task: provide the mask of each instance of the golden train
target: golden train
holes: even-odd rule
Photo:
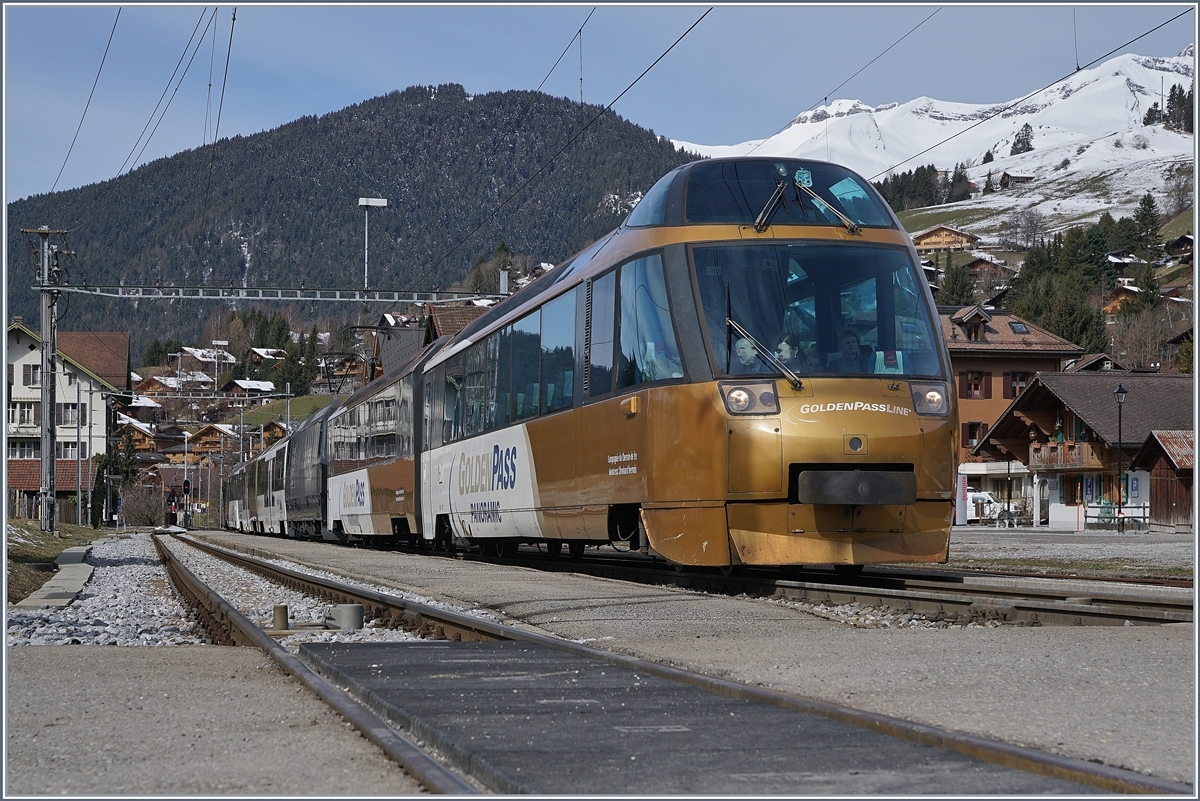
[[[444,337],[235,471],[229,482],[229,524],[239,530],[350,541],[404,538],[444,548],[469,547],[502,557],[521,544],[540,543],[553,554],[609,544],[654,554],[676,565],[707,566],[831,564],[849,573],[870,562],[939,562],[947,559],[958,426],[948,353],[911,239],[869,181],[838,165],[811,160],[749,157],[695,161],[661,177],[618,228],[501,303],[453,337]]]

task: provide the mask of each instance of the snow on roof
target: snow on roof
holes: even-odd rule
[[[275,387],[272,381],[266,381],[243,379],[237,379],[232,383],[247,391],[264,392],[269,393],[274,391]]]
[[[133,399],[128,405],[128,407],[139,408],[161,408],[161,404],[156,402],[147,396],[134,394]]]
[[[286,351],[278,348],[250,348],[251,352],[265,359],[282,359],[286,357]]]
[[[181,350],[200,361],[224,363],[232,364],[237,362],[236,357],[226,351],[218,348],[204,349],[185,347]]]

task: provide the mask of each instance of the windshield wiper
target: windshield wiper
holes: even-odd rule
[[[793,389],[797,391],[803,389],[802,380],[798,375],[778,359],[743,327],[729,316],[726,320],[727,326],[732,328],[752,343],[757,348],[760,355],[770,364],[785,375]]]
[[[802,191],[811,197],[815,202],[815,207],[818,212],[825,210],[832,212],[841,222],[850,234],[858,234],[861,228],[846,216],[821,198],[811,187],[805,185],[794,179],[793,183],[798,191]],[[803,207],[803,203],[797,193],[796,201]]]
[[[763,233],[769,225],[770,219],[780,203],[786,203],[783,198],[786,184],[776,177],[776,187],[774,191],[764,207],[757,217],[754,223],[754,228],[757,233]]]

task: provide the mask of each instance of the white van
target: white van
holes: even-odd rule
[[[967,505],[967,524],[977,524],[982,521],[994,521],[1001,518],[1015,518],[1020,509],[1020,504],[1016,501],[1007,504],[990,491],[979,491],[973,490],[968,492]]]

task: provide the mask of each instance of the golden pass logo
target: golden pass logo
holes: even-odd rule
[[[867,411],[905,416],[909,416],[911,412],[910,408],[883,403],[868,403],[859,401],[855,402],[812,404],[804,404],[799,407],[799,413],[804,414],[826,412],[846,412]]]

